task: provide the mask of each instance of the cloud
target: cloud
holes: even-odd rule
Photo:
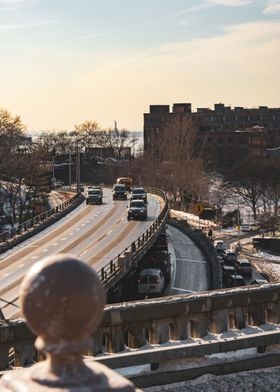
[[[231,7],[244,6],[252,3],[254,1],[250,0],[206,0],[206,2],[215,5],[227,6]]]
[[[150,26],[167,22],[178,18],[185,15],[194,13],[199,12],[205,9],[210,8],[213,6],[210,4],[205,3],[201,3],[189,8],[183,9],[175,13],[160,19],[153,20],[153,21],[141,24],[130,26],[123,28],[111,30],[109,30],[102,32],[98,32],[90,34],[82,35],[76,38],[77,40],[91,38],[95,38],[101,36],[127,31],[132,31],[140,29],[146,27]]]
[[[53,24],[58,22],[58,20],[49,20],[45,21],[33,23],[21,24],[5,24],[1,25],[0,23],[0,30],[9,30],[26,29],[36,27],[38,27],[46,25]]]
[[[274,14],[280,12],[280,0],[270,0],[267,5],[265,9],[263,11],[264,14]]]

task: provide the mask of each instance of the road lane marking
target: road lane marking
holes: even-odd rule
[[[186,259],[188,258],[176,258],[176,261],[187,261],[200,263],[204,264],[208,264],[208,262],[204,260]]]
[[[192,290],[182,289],[183,288],[172,287],[172,290],[180,291],[191,294],[194,293]]]

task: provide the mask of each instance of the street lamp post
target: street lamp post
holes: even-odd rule
[[[72,167],[71,168],[72,163],[71,152],[69,152],[69,164],[68,168],[69,184],[69,189],[71,189],[71,181],[72,181],[71,177],[71,173]]]
[[[77,191],[78,195],[80,192],[80,153],[79,144],[80,139],[77,139],[76,142],[76,175]]]

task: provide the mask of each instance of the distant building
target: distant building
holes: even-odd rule
[[[203,154],[209,162],[218,165],[247,156],[266,156],[266,149],[276,148],[280,146],[280,108],[269,108],[266,106],[260,106],[257,108],[250,108],[236,107],[232,108],[221,103],[215,104],[214,110],[207,108],[197,108],[196,112],[192,111],[191,103],[175,103],[171,112],[169,105],[150,105],[150,112],[144,114],[144,152],[148,153],[152,153],[157,150],[157,144],[160,143],[160,135],[166,123],[169,125],[176,122],[179,118],[183,117],[191,119],[197,132],[196,139],[196,148],[202,150]]]

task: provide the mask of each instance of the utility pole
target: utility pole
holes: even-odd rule
[[[80,155],[79,144],[78,144],[80,140],[78,138],[76,141],[76,177],[77,189],[77,193],[80,193]]]
[[[69,179],[69,189],[71,189],[71,167],[72,163],[71,152],[69,152],[69,167],[68,165],[69,173],[68,171]]]

